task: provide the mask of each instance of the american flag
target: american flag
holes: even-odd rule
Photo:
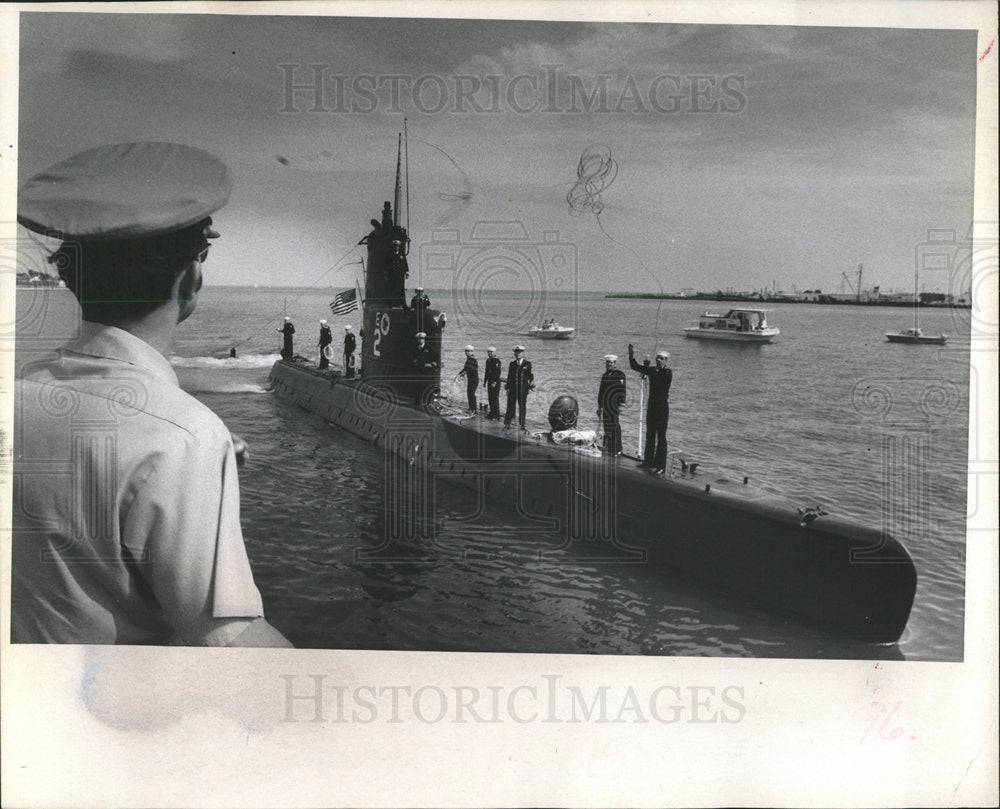
[[[334,299],[330,304],[330,309],[334,315],[341,315],[349,313],[359,308],[357,297],[357,293],[355,289],[349,289],[335,295]]]

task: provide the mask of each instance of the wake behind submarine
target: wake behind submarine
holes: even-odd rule
[[[367,246],[360,377],[346,378],[337,368],[321,371],[294,358],[276,361],[270,373],[271,386],[279,396],[402,459],[401,465],[429,498],[438,479],[465,486],[562,536],[558,553],[580,543],[590,559],[652,564],[676,569],[709,586],[747,598],[826,629],[830,633],[881,643],[897,642],[906,625],[916,591],[917,571],[904,545],[881,528],[873,528],[763,492],[744,479],[732,480],[699,471],[697,464],[674,465],[663,477],[638,469],[628,456],[611,457],[524,433],[503,431],[498,422],[471,416],[439,400],[441,332],[446,326],[439,310],[407,307],[405,296],[409,236],[399,222],[401,149],[398,154],[394,206],[385,201],[382,215],[362,242]],[[424,332],[435,362],[414,364],[415,333]]]

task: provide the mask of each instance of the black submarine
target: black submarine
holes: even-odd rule
[[[322,371],[298,358],[278,360],[269,374],[276,395],[381,448],[421,480],[417,489],[430,495],[437,480],[469,487],[490,502],[504,504],[548,530],[558,530],[564,550],[578,543],[591,557],[659,565],[680,571],[710,587],[750,599],[834,634],[877,643],[896,643],[907,624],[915,593],[918,573],[904,545],[880,527],[871,527],[761,491],[747,481],[705,472],[702,464],[684,462],[674,453],[665,476],[640,469],[629,455],[614,457],[568,443],[553,443],[550,434],[504,431],[498,423],[453,407],[440,397],[442,314],[438,309],[408,306],[405,298],[410,236],[400,222],[402,144],[398,149],[394,204],[385,201],[380,220],[371,219],[372,229],[360,243],[366,245],[360,376],[347,378],[336,366]],[[432,362],[415,363],[416,333],[424,331]]]

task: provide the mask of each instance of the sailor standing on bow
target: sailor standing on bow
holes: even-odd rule
[[[647,358],[645,365],[640,365],[635,361],[633,344],[628,345],[630,367],[647,378],[649,382],[649,398],[646,415],[647,419],[647,431],[643,461],[639,465],[645,468],[651,467],[657,473],[663,473],[666,466],[667,448],[666,433],[669,417],[669,393],[672,380],[672,370],[666,366],[670,353],[660,349],[655,356],[655,367],[649,367]]]
[[[352,326],[348,324],[344,326],[345,332],[343,348],[343,363],[344,373],[346,378],[353,378],[355,375],[355,360],[354,353],[356,349],[356,338],[352,331]]]
[[[329,368],[329,347],[333,341],[331,330],[326,319],[320,319],[320,331],[318,344],[320,356],[319,361],[319,369],[322,370]]]
[[[488,419],[498,421],[501,417],[500,412],[499,395],[501,380],[502,362],[496,355],[496,350],[495,346],[488,346],[488,358],[485,365],[484,383],[487,389],[489,404],[489,410]]]
[[[282,359],[288,360],[292,360],[294,354],[293,345],[293,336],[295,332],[295,328],[291,321],[290,317],[285,316],[282,328],[277,330],[283,334],[283,346],[281,352]]]
[[[529,391],[534,388],[534,380],[531,363],[523,358],[525,348],[519,345],[514,348],[515,359],[509,364],[507,379],[505,387],[508,393],[507,406],[504,423],[504,429],[509,429],[516,409],[522,431],[526,431],[526,401]]]
[[[613,456],[622,455],[622,442],[619,418],[620,410],[626,399],[626,379],[624,373],[616,367],[617,355],[609,354],[604,356],[605,370],[600,382],[598,397],[597,415],[601,417],[604,434],[604,451]]]
[[[476,394],[476,390],[479,384],[479,379],[478,362],[472,345],[466,345],[464,350],[466,355],[466,360],[463,369],[459,372],[459,376],[465,376],[467,385],[467,396],[469,408],[472,413],[476,413],[478,409]]]

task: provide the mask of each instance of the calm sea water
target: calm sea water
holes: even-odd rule
[[[815,629],[701,587],[697,582],[646,565],[601,563],[572,552],[538,554],[559,545],[557,538],[460,488],[441,484],[411,559],[382,561],[371,553],[412,492],[386,487],[387,467],[382,451],[268,393],[267,374],[279,351],[278,325],[286,312],[297,325],[296,352],[315,358],[319,318],[326,316],[339,336],[345,322],[360,327],[359,315],[329,316],[330,290],[205,288],[194,316],[179,330],[173,362],[183,385],[250,442],[251,461],[241,472],[243,526],[254,571],[271,621],[298,646],[324,648],[819,658],[962,660],[969,378],[969,311],[922,311],[924,331],[949,334],[947,347],[889,345],[883,333],[910,325],[909,310],[842,306],[776,305],[769,319],[783,331],[774,345],[740,346],[684,339],[682,329],[703,312],[704,304],[682,301],[610,300],[601,295],[433,291],[431,304],[449,313],[444,346],[444,390],[463,403],[463,384],[453,382],[464,358],[463,344],[474,343],[482,364],[487,344],[495,344],[506,363],[516,342],[527,345],[538,382],[527,415],[542,428],[549,403],[558,394],[571,393],[580,401],[581,427],[596,427],[596,394],[605,352],[617,353],[627,367],[627,342],[635,343],[639,356],[665,347],[674,370],[669,441],[709,469],[749,475],[757,484],[801,502],[888,528],[907,545],[918,567],[919,585],[909,625],[898,645],[880,646],[826,638]],[[18,361],[66,331],[73,309],[67,293],[18,293]],[[522,333],[548,316],[578,328],[573,341],[533,341]],[[629,373],[629,402],[622,417],[627,452],[637,450],[639,405],[637,375]]]

